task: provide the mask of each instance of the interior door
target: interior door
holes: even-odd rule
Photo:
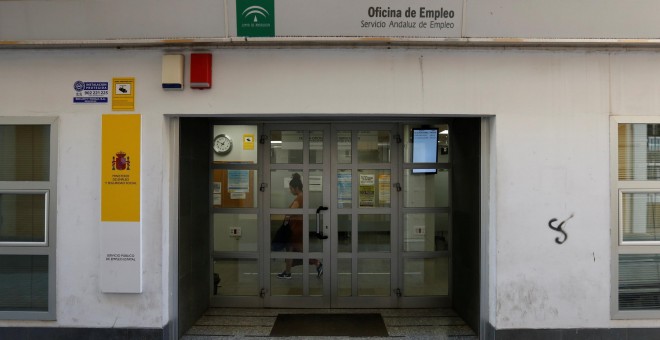
[[[394,188],[397,181],[397,153],[394,144],[395,129],[393,125],[367,125],[351,124],[343,125],[315,124],[309,125],[273,124],[265,126],[264,133],[268,151],[264,153],[264,189],[265,193],[264,216],[264,239],[271,243],[265,248],[263,271],[266,275],[265,306],[271,307],[326,308],[395,308],[398,277],[398,237],[397,194]]]

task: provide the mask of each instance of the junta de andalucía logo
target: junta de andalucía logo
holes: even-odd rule
[[[275,15],[274,0],[236,0],[237,36],[256,37],[271,37],[275,36]]]

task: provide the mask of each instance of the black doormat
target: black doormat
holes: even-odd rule
[[[375,313],[358,313],[354,314],[278,314],[274,325],[269,336],[277,337],[298,336],[338,336],[361,337],[387,337],[388,333],[381,314]]]

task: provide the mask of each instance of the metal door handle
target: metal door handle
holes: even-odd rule
[[[319,206],[316,211],[316,237],[319,239],[327,239],[328,237],[327,235],[323,235],[323,232],[320,227],[321,216],[320,212],[326,210],[328,210],[328,207],[320,206]]]

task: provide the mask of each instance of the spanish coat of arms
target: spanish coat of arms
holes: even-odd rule
[[[112,158],[112,170],[130,170],[130,157],[126,156],[126,152],[120,151],[116,153],[116,158],[114,155]]]

